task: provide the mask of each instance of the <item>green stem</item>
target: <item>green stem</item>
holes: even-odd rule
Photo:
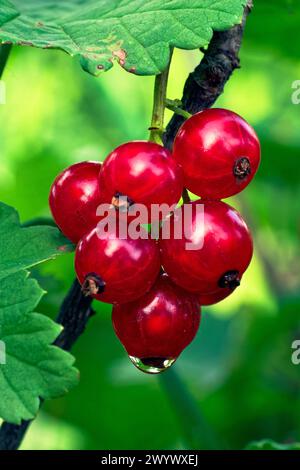
[[[172,368],[162,374],[160,377],[161,382],[165,390],[173,405],[180,420],[187,444],[191,450],[195,449],[200,450],[221,450],[221,446],[210,424],[201,412],[197,402],[195,400],[178,374]]]
[[[184,187],[182,194],[183,203],[186,204],[190,203],[191,201],[190,196],[189,198],[188,190],[185,188]]]
[[[179,115],[185,118],[185,119],[189,119],[192,115],[192,114],[185,110],[181,108],[182,103],[180,101],[174,100],[166,99],[166,108],[167,108],[174,112],[174,113]]]
[[[173,51],[171,48],[170,56],[170,60],[168,66],[164,72],[156,76],[155,80],[154,93],[153,110],[151,124],[150,129],[150,135],[149,140],[160,144],[162,143],[162,135],[164,131],[164,120],[166,101],[166,97],[167,89],[170,67]]]
[[[5,45],[0,45],[0,80],[1,78],[3,73],[11,50],[12,49],[12,45],[8,44],[3,44]]]

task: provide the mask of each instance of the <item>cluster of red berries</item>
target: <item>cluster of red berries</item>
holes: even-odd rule
[[[103,163],[85,162],[72,165],[56,178],[52,186],[49,201],[54,219],[64,234],[76,244],[75,269],[84,293],[102,301],[113,304],[113,325],[116,333],[134,364],[145,372],[156,373],[164,370],[174,362],[185,347],[192,341],[199,327],[201,305],[211,305],[230,295],[238,285],[251,260],[253,249],[251,234],[240,214],[230,206],[219,200],[238,193],[246,187],[256,173],[260,160],[260,143],[254,131],[238,114],[222,109],[210,109],[194,115],[183,124],[176,137],[172,153],[156,143],[140,141],[127,143],[114,150]],[[100,204],[109,204],[121,225],[135,220],[132,210],[135,204],[143,204],[149,211],[153,204],[174,206],[179,203],[184,187],[202,199],[177,207],[160,223],[170,236],[156,240],[146,235],[147,231],[139,225],[139,238],[120,237],[117,229],[109,227],[99,238],[97,209]],[[182,215],[187,204],[191,209],[188,221]],[[175,228],[182,224],[182,235],[178,237]],[[122,196],[126,196],[127,204],[120,203]],[[128,217],[123,220],[124,212]]]

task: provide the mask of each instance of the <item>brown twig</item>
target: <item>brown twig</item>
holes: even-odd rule
[[[229,79],[234,70],[240,67],[240,63],[238,55],[240,49],[247,17],[253,6],[252,0],[248,0],[244,13],[242,23],[226,31],[220,32],[214,32],[213,36],[208,48],[205,52],[201,62],[189,76],[185,84],[183,95],[181,101],[183,110],[189,113],[194,114],[212,106],[223,92],[225,84]],[[173,144],[174,137],[185,120],[185,118],[175,113],[168,125],[163,137],[164,143],[167,148],[171,149]]]

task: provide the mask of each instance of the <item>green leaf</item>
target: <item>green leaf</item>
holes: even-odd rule
[[[59,334],[62,328],[47,317],[36,313],[30,313],[37,305],[43,293],[35,280],[28,278],[28,273],[23,271],[7,277],[1,281],[0,290],[0,388],[0,417],[9,422],[19,424],[22,419],[33,419],[39,409],[40,398],[54,398],[62,395],[69,391],[78,381],[78,372],[73,366],[74,359],[71,355],[52,344]]]
[[[241,22],[242,14],[246,0],[164,0],[150,0],[146,2],[142,0],[88,0],[26,0],[0,0],[1,11],[0,16],[0,41],[45,48],[55,48],[60,49],[74,56],[79,56],[83,69],[95,75],[111,68],[115,59],[128,71],[143,75],[157,74],[165,69],[169,59],[171,46],[186,49],[195,49],[206,46],[209,42],[214,30],[224,30]]]
[[[264,440],[251,442],[246,448],[246,450],[300,450],[300,443],[280,444],[274,441],[269,439]]]
[[[36,226],[25,228],[20,226],[19,218],[17,212],[12,208],[0,202],[0,279],[9,275],[37,264],[49,259],[51,259],[64,252],[73,251],[73,245],[65,238],[61,234],[57,228],[45,226]]]
[[[77,371],[73,366],[74,358],[68,353],[52,345],[61,331],[61,327],[50,319],[37,313],[32,313],[44,293],[35,280],[28,278],[28,274],[25,269],[72,249],[73,245],[61,235],[56,227],[40,226],[21,227],[17,213],[14,209],[0,202],[0,357],[0,417],[10,422],[18,424],[24,419],[33,419],[38,410],[40,399],[53,398],[65,393],[76,384],[78,375]]]

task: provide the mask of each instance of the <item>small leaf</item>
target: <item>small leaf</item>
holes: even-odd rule
[[[300,450],[300,443],[280,444],[270,439],[266,439],[264,440],[258,441],[254,441],[247,445],[246,450]]]
[[[7,277],[1,281],[0,288],[0,346],[2,350],[0,365],[0,417],[9,422],[19,424],[22,419],[33,419],[39,408],[40,398],[54,398],[62,395],[69,391],[78,381],[78,372],[73,366],[74,359],[71,355],[52,344],[57,337],[61,330],[61,326],[55,323],[46,316],[35,313],[30,313],[38,303],[43,293],[35,280],[28,278],[28,273],[23,271]]]
[[[36,226],[25,228],[20,226],[19,218],[17,212],[12,208],[0,202],[0,279],[14,273],[55,257],[61,253],[73,250],[73,245],[61,234],[57,228],[46,226]]]
[[[224,30],[241,22],[243,9],[247,0],[164,0],[125,0],[85,0],[33,0],[29,1],[19,0],[0,0],[1,9],[0,18],[0,41],[45,48],[55,48],[63,50],[73,56],[79,56],[82,67],[91,74],[98,75],[101,71],[110,69],[115,60],[128,71],[143,75],[157,74],[165,69],[169,60],[171,46],[186,49],[195,49],[206,46],[212,37],[213,30]]]

